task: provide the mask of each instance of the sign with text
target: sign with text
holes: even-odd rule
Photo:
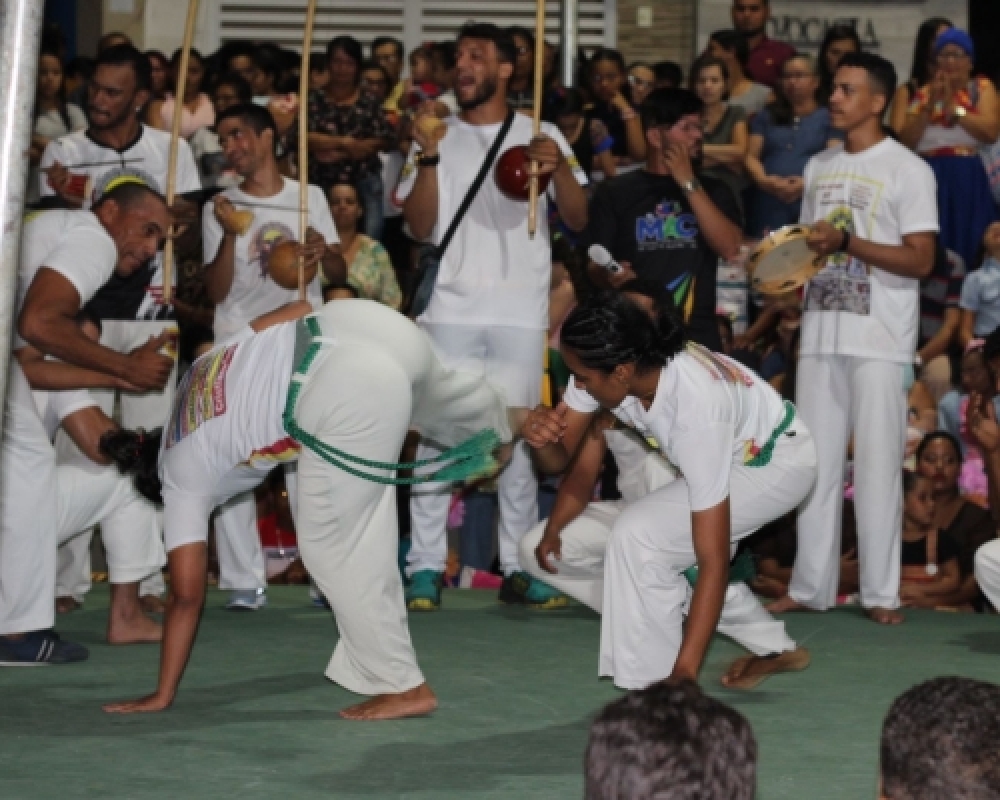
[[[881,2],[828,2],[809,0],[772,0],[768,34],[772,38],[787,42],[800,51],[816,54],[828,29],[835,25],[849,25],[857,31],[865,49],[882,55],[894,63],[902,81],[909,75],[916,32],[922,21],[933,16],[946,17],[961,28],[967,25],[967,0],[885,0]],[[712,31],[732,27],[730,12],[733,0],[698,0],[697,52],[702,52]]]

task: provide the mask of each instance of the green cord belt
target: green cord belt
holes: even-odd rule
[[[774,448],[780,436],[784,434],[793,423],[796,413],[795,407],[790,401],[784,400],[785,413],[781,422],[778,426],[772,433],[768,440],[758,453],[752,458],[745,462],[743,466],[752,467],[761,467],[766,466],[770,463],[773,453]]]
[[[491,429],[481,431],[464,442],[434,458],[411,462],[380,462],[354,456],[320,440],[300,427],[294,417],[299,396],[307,381],[309,370],[323,349],[322,332],[316,317],[306,317],[302,322],[310,341],[292,376],[283,416],[284,428],[291,437],[333,466],[361,479],[387,485],[412,485],[430,482],[458,482],[484,477],[493,473],[499,467],[492,453],[501,443],[495,431]],[[406,478],[372,473],[364,470],[377,470],[392,473],[402,470],[414,470],[434,465],[444,465],[435,471]]]

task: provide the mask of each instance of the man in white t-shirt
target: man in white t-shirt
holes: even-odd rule
[[[216,342],[224,341],[246,327],[250,321],[298,299],[298,290],[281,288],[269,274],[269,258],[278,244],[298,240],[300,184],[281,175],[275,156],[276,126],[269,111],[257,105],[243,104],[228,109],[217,116],[216,127],[226,161],[242,178],[240,185],[226,190],[204,209],[202,221],[206,295],[215,305],[214,332]],[[220,572],[219,588],[231,590],[228,608],[235,610],[255,610],[266,603],[266,568],[259,537],[253,492],[245,492],[231,499],[218,510],[215,523]],[[339,252],[339,239],[324,194],[318,187],[309,186],[309,227],[304,248],[307,270],[320,263],[329,281],[340,284],[346,280],[346,266]],[[307,287],[307,298],[315,310],[322,305],[319,271]],[[245,230],[234,212],[252,212],[253,222]]]
[[[806,167],[801,221],[812,226],[809,247],[828,259],[825,267],[805,288],[796,399],[803,419],[814,433],[819,461],[817,485],[799,510],[797,554],[788,595],[771,606],[774,611],[830,608],[835,602],[838,583],[844,471],[848,443],[853,433],[855,504],[858,526],[861,602],[871,619],[881,624],[898,624],[904,620],[898,609],[901,562],[902,470],[907,417],[905,375],[915,356],[919,324],[919,283],[933,268],[938,218],[935,179],[927,164],[883,132],[882,117],[895,90],[896,76],[892,65],[874,54],[849,54],[837,71],[830,107],[833,126],[846,133],[845,145],[816,155]]]
[[[540,400],[551,263],[547,211],[550,196],[557,202],[563,222],[572,230],[582,230],[587,222],[586,198],[581,184],[587,183],[566,141],[554,126],[543,125],[543,134],[532,140],[531,118],[517,114],[500,150],[530,143],[530,155],[552,179],[548,195],[539,199],[537,231],[532,239],[527,232],[528,204],[507,198],[500,190],[490,172],[442,258],[427,310],[418,318],[445,365],[477,370],[505,392],[510,405],[532,407]],[[439,143],[415,128],[416,148],[404,172],[396,196],[405,198],[404,217],[415,239],[439,244],[509,113],[505,98],[516,55],[511,35],[491,24],[469,24],[458,34],[455,90],[461,113],[446,120],[447,132]],[[513,458],[499,478],[499,560],[506,577],[501,600],[522,603],[530,592],[532,605],[565,604],[565,598],[520,571],[517,543],[537,522],[537,481],[524,443],[516,445]],[[445,527],[450,498],[447,486],[415,492],[411,501],[412,543],[408,566],[408,608],[432,611],[440,606],[440,579],[447,553]],[[421,443],[417,459],[432,457],[439,451],[430,442]],[[429,106],[420,115],[433,113]]]
[[[53,140],[46,148],[41,159],[40,190],[43,198],[52,198],[72,208],[90,208],[108,191],[123,181],[139,180],[163,195],[166,191],[170,134],[141,124],[140,114],[150,98],[151,70],[148,58],[129,43],[109,47],[98,56],[87,94],[88,129]],[[150,337],[170,330],[172,336],[178,335],[174,308],[163,303],[162,253],[156,253],[150,263],[126,277],[115,275],[93,298],[90,309],[102,322],[102,344],[123,354],[141,345]],[[92,394],[109,416],[119,395],[122,424],[126,427],[153,429],[163,424],[172,406],[177,374],[172,375],[162,390],[139,393],[98,390]],[[179,195],[201,191],[197,167],[187,141],[179,141],[176,188]],[[198,206],[178,196],[173,208],[177,224],[196,224]],[[63,581],[72,583],[85,564],[78,556],[64,566]],[[158,576],[143,588],[144,594],[160,594],[164,587]],[[72,552],[77,556],[86,552],[86,539],[77,539]]]
[[[11,367],[11,382],[5,404],[5,425],[0,468],[0,643],[4,649],[4,661],[53,662],[80,660],[80,649],[52,634],[57,540],[60,514],[54,450],[29,389],[54,390],[100,387],[137,391],[161,390],[172,371],[173,361],[159,352],[166,338],[154,337],[133,352],[122,354],[92,341],[83,334],[75,317],[114,272],[127,277],[149,260],[164,240],[172,219],[161,197],[150,189],[133,183],[123,185],[107,193],[91,212],[49,211],[27,221],[22,238],[17,335],[14,345],[16,360]],[[133,581],[121,588],[138,602],[138,583]],[[44,356],[61,360],[55,365]]]

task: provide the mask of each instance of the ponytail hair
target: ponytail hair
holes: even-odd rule
[[[584,300],[571,313],[561,329],[561,342],[589,368],[610,374],[618,365],[634,363],[639,371],[662,368],[684,348],[686,337],[680,320],[670,308],[658,308],[655,318],[648,315],[631,300],[618,292],[607,291],[596,293]]]
[[[157,505],[162,505],[162,487],[158,472],[158,460],[162,435],[162,428],[158,428],[148,433],[142,430],[114,429],[104,433],[99,442],[99,451],[113,462],[121,474],[131,476],[136,489],[141,495]]]

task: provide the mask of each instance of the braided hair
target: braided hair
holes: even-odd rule
[[[645,313],[631,300],[618,292],[607,291],[596,293],[581,302],[569,315],[561,330],[561,342],[578,357],[586,367],[610,374],[619,365],[634,363],[639,371],[662,368],[682,350],[685,344],[685,335],[681,322],[670,309],[659,308],[655,320]]]
[[[99,440],[99,451],[111,460],[122,475],[131,475],[136,489],[141,495],[157,505],[162,505],[162,487],[158,472],[158,459],[162,435],[162,428],[158,428],[148,433],[140,429],[135,431],[121,428],[107,431]]]

